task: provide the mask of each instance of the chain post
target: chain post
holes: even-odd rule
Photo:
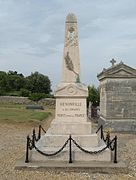
[[[27,138],[26,151],[26,156],[25,163],[29,163],[29,141],[30,139],[28,134]]]
[[[33,129],[32,142],[32,147],[36,146],[35,145],[36,136],[35,133],[35,129]]]
[[[107,145],[109,148],[110,140],[110,131],[107,131],[106,139],[107,141]]]
[[[38,136],[38,141],[41,137],[41,125],[39,125],[39,129]]]
[[[114,149],[114,163],[117,163],[117,136],[115,136]]]
[[[69,137],[69,163],[72,163],[72,147],[71,140],[72,142],[71,134]]]
[[[101,139],[104,139],[103,130],[103,126],[101,124]]]

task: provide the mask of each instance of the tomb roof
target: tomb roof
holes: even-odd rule
[[[100,80],[106,78],[136,78],[136,69],[129,66],[125,64],[121,61],[120,63],[112,65],[112,66],[106,69],[104,68],[102,72],[97,75],[98,79]]]

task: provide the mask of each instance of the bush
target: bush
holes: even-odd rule
[[[4,90],[0,88],[0,96],[4,96],[5,95],[5,91]]]
[[[20,96],[20,92],[18,91],[14,91],[12,92],[8,92],[4,95],[9,96],[18,96],[16,97]]]
[[[89,95],[87,99],[87,102],[88,104],[90,100],[94,106],[99,106],[100,99],[100,95],[99,88],[96,88],[93,84],[92,86],[88,86],[88,89]]]
[[[45,94],[45,97],[43,98],[54,98],[54,95],[52,94]]]
[[[29,97],[30,93],[30,91],[26,89],[22,89],[24,88],[20,89],[20,96],[27,97]]]
[[[38,101],[46,97],[46,94],[42,93],[32,93],[29,97],[30,100],[34,101]]]

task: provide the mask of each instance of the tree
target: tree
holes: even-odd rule
[[[9,91],[10,87],[9,88],[8,80],[6,72],[0,71],[0,95],[5,95],[6,92]]]
[[[8,75],[18,75],[16,76],[24,77],[22,73],[19,74],[17,71],[13,71],[9,70]]]
[[[46,76],[37,72],[33,73],[31,73],[31,75],[27,77],[24,77],[23,74],[20,74],[16,71],[9,71],[8,73],[1,71],[0,72],[0,95],[7,95],[27,96],[31,96],[32,93],[43,93],[47,95],[50,95],[51,89],[51,83],[48,77],[49,76]],[[40,96],[41,98],[41,94],[37,96]]]
[[[31,73],[31,75],[26,78],[27,82],[27,86],[28,90],[29,90],[33,93],[41,93],[50,94],[51,90],[51,83],[48,77],[49,76],[46,76],[42,74],[41,74],[38,72],[33,72],[35,73]]]
[[[18,74],[17,71],[9,71],[7,74],[9,87],[10,89],[10,91],[18,91],[22,88],[25,88],[26,84],[26,80],[23,75],[24,74]]]
[[[97,106],[99,105],[100,99],[100,95],[99,88],[96,88],[93,84],[92,86],[88,86],[89,95],[87,100],[89,101],[87,102],[91,101],[92,103],[92,105]]]

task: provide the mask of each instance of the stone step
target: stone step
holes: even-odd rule
[[[74,122],[66,123],[63,122],[63,123],[58,122],[60,123],[53,122],[52,124],[51,122],[51,127],[48,129],[47,134],[53,134],[60,135],[58,134],[63,135],[68,135],[72,134],[73,135],[77,134],[78,135],[82,135],[91,134],[91,124],[90,122],[78,123],[72,123]]]
[[[129,172],[128,165],[121,161],[118,161],[118,163],[108,162],[98,161],[100,162],[92,161],[92,162],[90,161],[86,162],[78,161],[71,163],[68,162],[68,160],[63,162],[55,161],[37,162],[33,162],[25,163],[25,158],[24,156],[18,160],[15,165],[15,170],[22,170],[45,171],[52,171],[57,174],[60,173],[65,172],[69,173],[67,172],[86,173],[104,173],[109,174],[110,177],[112,173],[113,174],[120,175],[120,173],[123,173],[128,174]]]
[[[68,119],[63,119],[55,118],[55,122],[62,123],[82,123],[87,122],[87,118],[83,119],[70,119],[66,120]],[[89,122],[91,123],[90,120]]]
[[[41,137],[41,138],[36,144],[36,146],[40,148],[43,147],[62,147],[65,142],[66,142],[69,137],[69,135],[55,135],[45,134],[45,135]],[[93,147],[98,146],[98,139],[97,134],[92,134],[88,135],[72,135],[72,138],[81,146],[87,147],[89,146]]]
[[[111,160],[111,151],[109,149],[103,150],[105,151],[96,154],[92,154],[86,153],[77,148],[73,150],[73,147],[72,149],[72,160],[76,162],[77,161],[81,161],[85,162],[92,161],[101,161],[110,162]],[[49,160],[50,161],[69,161],[69,147],[63,149],[63,151],[58,154],[54,156],[46,156],[42,155],[34,149],[31,151],[31,155],[30,160],[32,162],[36,161],[45,162]],[[49,154],[53,153],[59,150],[57,149],[59,148],[41,148],[40,150]],[[105,146],[106,145],[95,148],[89,147],[91,148],[82,147],[85,149],[91,151],[99,151],[99,150],[104,148]]]

